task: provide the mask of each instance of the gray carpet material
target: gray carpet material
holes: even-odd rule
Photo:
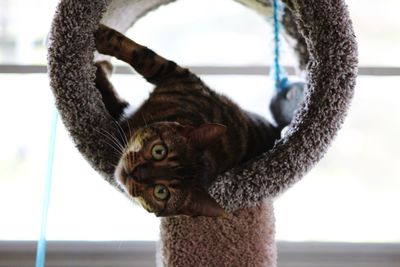
[[[162,219],[161,230],[160,262],[165,266],[276,266],[276,250],[274,240],[274,222],[272,199],[290,187],[307,173],[323,156],[342,125],[351,101],[357,72],[357,46],[347,8],[343,0],[285,0],[291,13],[290,26],[295,21],[298,26],[291,35],[307,46],[307,54],[300,54],[307,72],[307,87],[305,99],[286,135],[278,141],[272,150],[254,160],[220,175],[209,191],[214,198],[229,211],[234,211],[227,219],[204,218],[189,218],[179,217]],[[161,5],[171,2],[167,0],[115,0],[113,9],[106,10],[111,1],[99,0],[88,1],[80,0],[60,0],[52,25],[48,55],[48,68],[51,86],[61,118],[78,149],[87,160],[108,182],[117,187],[113,177],[114,166],[118,160],[106,136],[108,134],[118,135],[118,129],[102,103],[100,94],[95,87],[94,46],[93,32],[101,20],[123,31],[130,27],[138,18]],[[267,2],[256,0],[242,0],[250,6],[259,8],[258,2]],[[292,25],[286,31],[293,30]]]
[[[289,130],[284,137],[277,141],[273,149],[256,159],[243,165],[232,169],[219,177],[209,190],[212,195],[221,204],[231,210],[252,206],[263,199],[275,197],[290,187],[301,178],[322,158],[341,127],[345,118],[353,96],[357,72],[357,45],[348,11],[344,1],[317,0],[299,0],[297,1],[285,1],[292,11],[307,44],[310,60],[307,66],[307,84],[304,101],[295,116]]]
[[[176,217],[162,220],[161,231],[161,253],[164,266],[209,266],[228,267],[235,266],[239,267],[244,266],[262,266],[271,267],[276,266],[277,257],[276,252],[274,218],[272,201],[266,201],[257,204],[252,208],[238,210],[230,214],[228,218],[219,218],[221,219],[202,217],[192,218]]]

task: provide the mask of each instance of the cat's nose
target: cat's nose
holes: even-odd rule
[[[148,177],[149,175],[148,168],[145,167],[147,166],[142,165],[138,165],[133,171],[131,175],[135,181],[140,182],[141,182],[145,181]]]

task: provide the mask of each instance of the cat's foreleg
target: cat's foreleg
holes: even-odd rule
[[[170,78],[186,78],[193,74],[191,74],[188,69],[180,67],[174,62],[166,59],[160,56],[150,49],[131,40],[119,32],[112,29],[104,25],[100,24],[99,27],[95,33],[95,43],[98,51],[103,54],[113,56],[129,64],[140,74],[150,82],[157,85]]]
[[[97,68],[96,73],[95,84],[102,96],[103,102],[110,115],[117,121],[122,117],[124,109],[129,105],[126,101],[120,98],[114,88],[114,87],[109,79],[113,68],[110,62],[106,61],[99,61],[94,64]]]

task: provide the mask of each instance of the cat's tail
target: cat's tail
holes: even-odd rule
[[[160,56],[150,49],[131,40],[121,33],[102,24],[100,24],[94,35],[95,35],[95,42],[97,50],[101,53],[115,57],[129,64],[140,74],[147,80],[153,84],[158,85],[168,80],[175,79],[187,79],[195,76],[188,69],[180,67],[174,62],[166,59]]]

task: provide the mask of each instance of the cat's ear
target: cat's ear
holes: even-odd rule
[[[186,134],[191,145],[197,149],[202,150],[213,144],[221,138],[222,136],[226,131],[226,126],[216,123],[205,123],[196,128],[189,128],[187,129],[185,134]]]
[[[197,186],[191,188],[186,202],[180,213],[185,215],[194,216],[220,217],[225,217],[228,215],[225,211],[207,192],[207,191]]]

